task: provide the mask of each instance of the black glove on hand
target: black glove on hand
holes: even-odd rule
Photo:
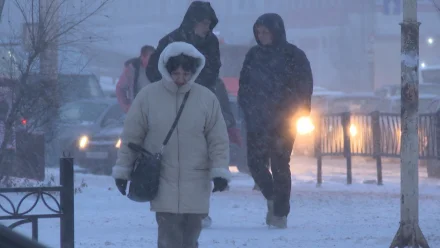
[[[121,193],[121,194],[125,196],[126,194],[126,192],[128,181],[123,179],[115,179],[115,182],[118,189]]]
[[[227,190],[226,189],[228,185],[228,181],[226,179],[218,177],[217,177],[213,179],[214,187],[212,191],[213,192],[217,192],[217,191],[221,192],[225,190]]]

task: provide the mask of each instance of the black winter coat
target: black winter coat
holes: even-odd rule
[[[139,73],[141,64],[141,59],[140,57],[136,57],[128,60],[124,63],[124,66],[128,67],[126,66],[132,65],[135,71],[134,73],[133,92],[134,96],[136,96],[140,90],[138,86]]]
[[[219,72],[221,65],[220,59],[219,42],[217,37],[212,32],[212,31],[218,23],[218,20],[214,10],[211,6],[209,2],[195,1],[192,2],[187,11],[179,28],[178,28],[167,35],[160,40],[156,50],[151,56],[146,71],[147,77],[151,82],[155,82],[161,80],[161,75],[158,70],[158,61],[160,55],[166,46],[173,42],[181,41],[189,43],[196,47],[206,58],[205,66],[196,80],[196,82],[205,86],[214,91]],[[210,27],[211,31],[204,39],[194,34],[194,25],[198,22],[202,21],[205,19],[210,19],[212,23]]]
[[[248,131],[255,132],[268,132],[289,128],[290,119],[298,115],[300,111],[306,114],[310,113],[311,101],[311,96],[313,92],[313,79],[310,64],[304,52],[294,45],[287,42],[283,20],[279,15],[270,13],[260,16],[254,25],[254,32],[255,38],[258,44],[250,49],[245,58],[241,72],[239,81],[238,102],[243,111]],[[261,25],[267,27],[273,36],[273,43],[269,46],[264,46],[258,40],[255,28]]]

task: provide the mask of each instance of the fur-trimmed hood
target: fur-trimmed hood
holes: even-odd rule
[[[166,87],[171,86],[169,83],[173,84],[176,89],[177,87],[173,81],[169,72],[167,71],[166,66],[167,63],[170,58],[183,54],[198,59],[198,64],[196,72],[194,73],[192,77],[187,84],[188,86],[185,85],[180,87],[190,87],[195,81],[204,67],[205,65],[205,59],[204,55],[199,52],[194,46],[188,43],[184,42],[172,42],[164,49],[159,58],[158,65],[158,69],[162,76],[162,79],[167,82],[163,82],[168,86]]]

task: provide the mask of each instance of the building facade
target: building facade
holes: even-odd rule
[[[369,91],[383,85],[400,83],[400,23],[402,19],[402,0],[256,0],[210,0],[220,20],[216,30],[227,44],[249,44],[254,40],[252,27],[257,17],[263,13],[272,12],[280,14],[284,19],[289,41],[295,44],[306,52],[311,62],[316,84],[324,87],[336,89]],[[192,0],[115,0],[101,12],[89,21],[90,31],[98,34],[106,39],[97,44],[93,44],[101,54],[116,53],[129,57],[137,56],[142,45],[149,44],[156,46],[161,37],[179,26],[185,12]],[[437,42],[440,38],[440,13],[431,0],[418,0],[418,9],[420,25],[420,59],[426,66],[440,64]],[[18,28],[24,21],[19,19],[19,12],[11,6],[11,1],[6,1],[0,25],[0,34],[4,35],[13,22]],[[85,4],[89,1],[73,0]],[[123,60],[116,63],[122,64]]]

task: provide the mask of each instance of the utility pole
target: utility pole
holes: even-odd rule
[[[368,39],[367,49],[368,71],[368,75],[370,87],[369,90],[373,92],[376,85],[375,84],[375,50],[376,28],[376,2],[374,1],[368,1],[366,8],[368,10],[367,17],[368,26],[367,30],[368,34],[367,40]]]
[[[43,43],[37,43],[39,47],[35,48],[40,50],[40,75],[41,79],[49,83],[50,87],[49,90],[52,96],[51,111],[49,109],[47,114],[54,115],[58,114],[59,96],[58,75],[58,39],[53,38],[59,31],[59,0],[39,0],[39,10],[38,37]]]
[[[58,0],[39,0],[39,29],[42,31],[37,33],[43,35],[43,39],[47,44],[41,52],[40,57],[40,73],[44,80],[49,80],[56,84],[58,73],[58,43],[56,39],[48,39],[54,36],[54,34],[58,32],[57,28],[58,28],[59,17],[58,8]],[[44,47],[40,47],[36,49],[41,49]]]
[[[374,45],[372,41],[373,32],[375,23],[375,12],[376,2],[372,1],[358,0],[358,4],[361,6],[360,19],[361,20],[360,25],[361,32],[360,37],[361,37],[360,48],[361,53],[360,55],[362,59],[359,68],[363,68],[360,70],[361,76],[359,77],[366,81],[360,81],[362,87],[358,86],[363,91],[374,91],[374,78],[373,74],[374,66],[374,55],[373,53],[374,49]],[[374,8],[370,7],[374,4]]]
[[[401,23],[401,90],[401,190],[401,215],[400,226],[391,244],[390,248],[403,248],[407,247],[416,248],[430,248],[419,226],[419,208],[418,203],[419,199],[418,170],[419,151],[418,147],[418,108],[419,98],[418,89],[419,43],[419,28],[420,24],[417,20],[417,0],[403,0],[403,23]]]
[[[45,119],[47,122],[44,126],[46,141],[52,140],[46,147],[45,160],[49,163],[54,163],[59,158],[59,154],[55,148],[57,143],[57,129],[55,124],[58,114],[60,102],[60,88],[58,84],[58,39],[54,39],[54,37],[59,31],[60,20],[59,13],[59,0],[39,0],[39,10],[38,37],[43,43],[38,42],[38,47],[35,49],[41,49],[40,54],[40,79],[45,81],[45,85],[47,83],[46,94],[51,95],[50,104],[48,108],[45,112]]]

